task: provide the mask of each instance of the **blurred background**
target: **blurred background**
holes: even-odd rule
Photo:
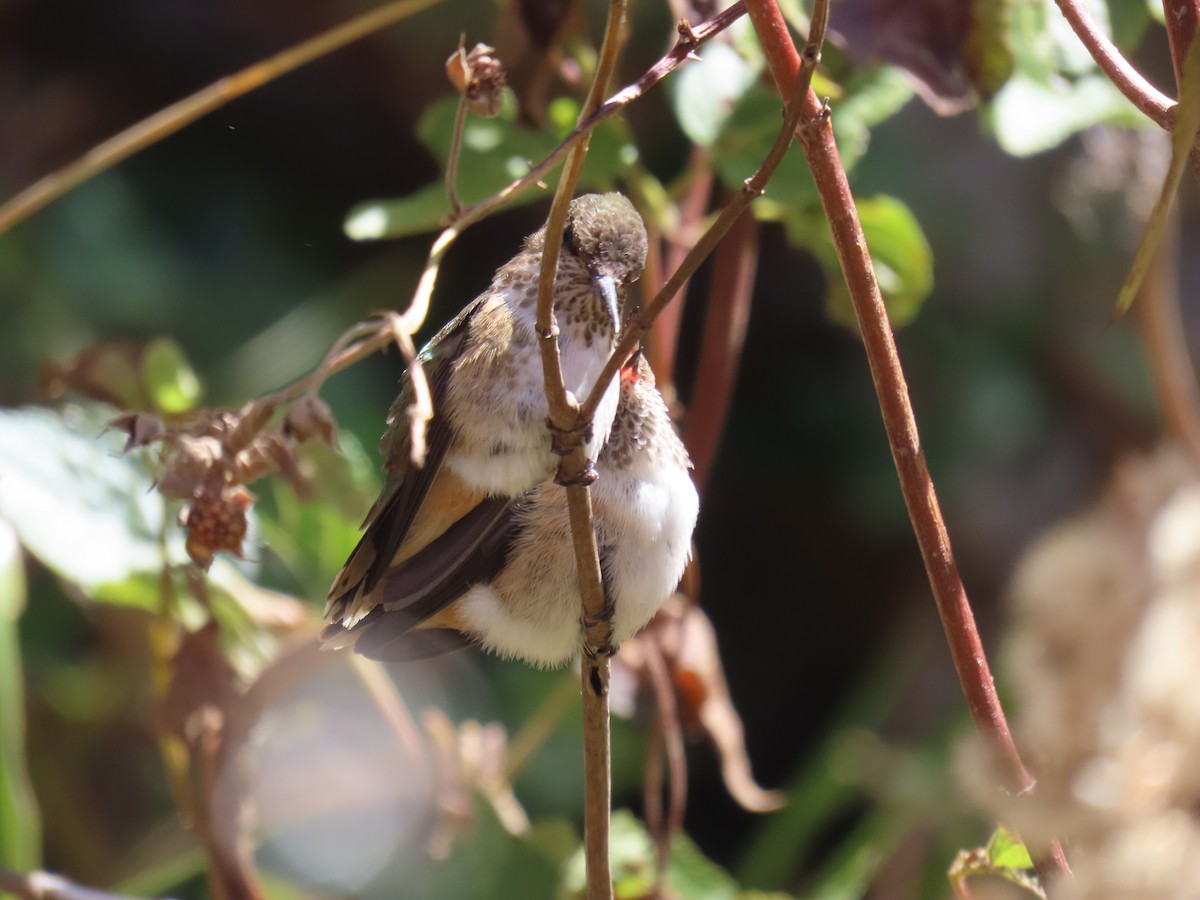
[[[946,896],[942,874],[958,849],[985,842],[992,825],[957,796],[946,769],[970,727],[895,478],[860,340],[826,311],[827,271],[777,223],[765,222],[744,356],[696,535],[703,609],[711,620],[757,782],[792,793],[788,810],[763,817],[743,811],[726,793],[717,756],[704,740],[690,741],[686,831],[702,853],[750,886],[806,893],[880,808],[903,820],[877,843],[876,896]],[[46,360],[67,361],[96,343],[174,339],[194,368],[207,406],[234,408],[313,369],[338,333],[374,311],[406,306],[432,235],[360,244],[342,232],[347,211],[364,200],[409,194],[439,178],[440,164],[417,139],[417,122],[428,105],[453,95],[442,68],[460,37],[498,44],[506,12],[481,0],[459,0],[430,9],[244,96],[75,190],[0,238],[0,405],[44,404]],[[1108,321],[1141,224],[1170,150],[1159,132],[1098,127],[1066,136],[1045,152],[1017,155],[997,137],[995,118],[971,111],[941,116],[916,95],[874,129],[852,180],[860,196],[894,195],[912,210],[933,252],[933,289],[898,338],[926,451],[966,586],[990,649],[1000,648],[1007,586],[1025,548],[1049,527],[1089,507],[1115,460],[1154,445],[1161,430],[1134,318]],[[89,601],[31,558],[24,611],[17,623],[26,710],[27,766],[41,816],[41,865],[84,884],[205,897],[200,867],[188,859],[155,735],[146,609]],[[358,2],[0,0],[0,197],[6,197],[128,125],[191,92],[366,9]],[[337,419],[358,487],[336,500],[342,525],[318,553],[271,538],[306,520],[285,483],[256,487],[262,520],[246,549],[255,582],[305,600],[314,616],[378,479],[376,444],[403,365],[391,352],[334,377],[322,392]],[[387,736],[351,676],[336,667],[306,687],[310,713],[279,713],[255,740],[269,778],[254,790],[261,805],[296,791],[338,793],[338,770],[388,771]],[[338,845],[333,820],[292,840],[263,840],[258,862],[282,896],[369,894],[424,865],[404,843],[413,823],[369,820],[381,843]],[[390,672],[411,710],[437,704],[455,721],[503,722],[511,735],[570,678],[472,654]],[[476,295],[548,209],[544,201],[499,213],[469,230],[449,252],[422,339]],[[580,820],[579,711],[573,707],[515,784],[516,796],[533,822]],[[691,146],[660,87],[625,117],[649,174],[668,185],[686,169]],[[1127,50],[1152,81],[1174,93],[1164,30],[1131,4],[1112,4]],[[620,83],[635,79],[673,41],[673,13],[660,4],[639,4]],[[620,721],[614,736],[616,805],[641,815],[645,725]],[[702,272],[686,305],[675,379],[684,405],[705,402],[690,393],[707,293]],[[1178,254],[1187,342],[1196,351],[1200,253]],[[1197,246],[1196,184],[1184,179],[1180,246]],[[417,789],[400,777],[375,783],[390,798]],[[155,882],[131,880],[169,862],[181,874]],[[498,892],[462,886],[436,896],[501,896]],[[593,36],[602,10],[587,6]],[[830,801],[832,782],[853,786]]]

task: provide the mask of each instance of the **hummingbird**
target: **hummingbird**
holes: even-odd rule
[[[432,392],[433,418],[427,429],[427,453],[422,466],[411,462],[408,411],[414,397],[407,373],[391,410],[381,447],[386,475],[384,488],[365,519],[364,533],[331,587],[325,609],[327,646],[338,646],[340,633],[353,628],[376,607],[388,601],[394,570],[437,539],[444,551],[466,552],[486,536],[511,503],[550,477],[558,465],[546,423],[548,410],[535,326],[537,287],[545,236],[545,227],[526,238],[519,253],[497,270],[488,289],[445,325],[418,355]],[[572,201],[566,217],[553,297],[565,388],[577,397],[588,396],[614,348],[621,327],[628,288],[642,273],[648,246],[644,224],[630,201],[619,193],[584,195]],[[612,426],[620,391],[615,383],[608,388],[597,408],[585,449],[594,461]]]
[[[504,657],[521,659],[540,667],[556,667],[574,659],[582,643],[581,600],[565,491],[549,479],[519,498],[491,511],[480,510],[478,528],[458,523],[419,552],[391,568],[382,576],[370,611],[353,625],[329,625],[325,637],[354,647],[361,655],[384,660],[407,660],[436,655],[471,643]],[[596,461],[597,478],[590,488],[606,605],[612,612],[614,648],[640,630],[674,591],[688,562],[699,503],[687,451],[676,433],[648,363],[639,354],[621,370],[618,402],[610,434]]]

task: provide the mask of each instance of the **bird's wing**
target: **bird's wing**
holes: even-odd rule
[[[470,321],[488,295],[484,294],[470,304],[432,339],[419,356],[429,384],[434,415],[426,430],[427,451],[423,466],[417,467],[410,460],[411,439],[407,411],[413,400],[413,392],[407,372],[404,377],[401,390],[389,413],[389,427],[380,443],[388,473],[384,489],[365,519],[362,537],[334,582],[329,594],[325,614],[327,621],[337,622],[358,606],[359,599],[373,591],[392,564],[441,471],[443,461],[452,439],[452,430],[442,411],[454,363],[466,349],[470,334]]]
[[[325,639],[343,643],[353,640],[356,651],[371,658],[398,661],[437,655],[464,645],[468,638],[451,625],[455,617],[437,616],[476,583],[489,580],[503,567],[518,527],[516,513],[522,501],[504,497],[486,498],[423,549],[386,569],[373,595],[374,607],[361,621],[348,629],[334,623],[326,628]],[[430,619],[435,627],[420,627]]]

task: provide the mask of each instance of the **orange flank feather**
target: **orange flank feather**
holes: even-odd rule
[[[437,472],[405,538],[393,559],[393,565],[408,560],[445,533],[448,528],[477,506],[486,497],[484,493],[467,485],[447,466],[442,466]]]

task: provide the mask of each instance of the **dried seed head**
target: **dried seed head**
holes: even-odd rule
[[[460,41],[460,46],[448,59],[446,65],[447,76],[457,91],[463,95],[471,111],[483,117],[494,117],[500,110],[503,98],[503,90],[507,83],[506,70],[492,47],[479,43],[468,53]]]
[[[182,515],[188,534],[185,548],[195,563],[205,569],[210,566],[216,553],[222,550],[241,557],[242,544],[247,530],[247,511],[254,499],[250,493],[240,486],[214,494],[205,492],[196,497]]]

